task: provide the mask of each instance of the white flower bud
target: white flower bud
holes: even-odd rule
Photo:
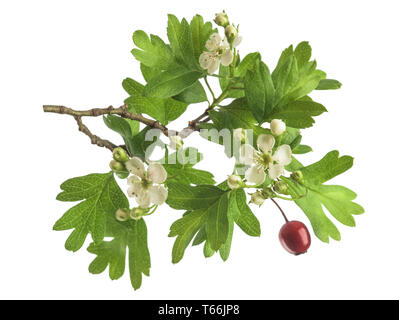
[[[271,121],[270,125],[270,129],[273,135],[278,136],[282,135],[286,130],[286,126],[284,122],[283,121],[278,119],[275,119]]]
[[[230,189],[235,189],[239,188],[242,184],[242,180],[240,176],[236,175],[229,175],[227,181],[227,183]]]
[[[142,217],[146,212],[147,211],[139,207],[138,207],[131,209],[130,215],[131,219],[136,220],[140,220]]]
[[[238,32],[236,28],[232,25],[228,25],[225,29],[225,34],[229,42],[232,43],[237,36]]]
[[[251,198],[250,203],[253,203],[259,206],[260,206],[264,203],[265,199],[261,191],[256,191],[255,193],[251,194]]]
[[[184,143],[182,138],[180,136],[176,135],[168,137],[170,140],[169,145],[172,149],[177,150],[178,150],[182,147]]]
[[[115,214],[115,218],[119,221],[124,222],[128,220],[129,216],[129,210],[127,209],[118,209]]]
[[[229,20],[227,15],[224,11],[221,13],[216,14],[216,18],[215,16],[214,22],[219,26],[225,27],[229,24]]]

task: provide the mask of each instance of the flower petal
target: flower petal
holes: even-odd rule
[[[265,180],[266,179],[266,175],[263,167],[258,166],[254,166],[250,168],[245,172],[245,176],[248,182],[253,183],[256,185],[262,184]]]
[[[199,60],[199,61],[201,68],[205,69],[209,69],[208,68],[210,64],[213,60],[213,59],[212,55],[208,52],[204,52],[200,55]]]
[[[271,151],[272,150],[275,143],[275,139],[272,135],[268,134],[262,134],[258,136],[257,143],[258,148],[264,152],[265,153],[267,153]]]
[[[136,199],[136,200],[140,207],[145,209],[149,207],[151,203],[150,198],[150,196],[148,190],[146,190],[140,194]]]
[[[150,164],[147,171],[148,177],[147,175],[148,179],[149,180],[155,183],[159,184],[163,183],[166,179],[167,177],[167,173],[163,166],[161,164],[154,162],[152,163],[150,163]]]
[[[128,188],[127,193],[129,197],[137,197],[144,193],[144,190],[140,181],[134,183]]]
[[[240,162],[247,165],[251,165],[255,163],[256,163],[257,156],[257,152],[256,151],[252,146],[248,144],[245,144],[241,146],[240,151]]]
[[[213,33],[215,34],[212,34],[207,42],[206,41],[205,47],[210,51],[215,51],[220,47],[222,39],[218,33]]]
[[[222,54],[221,59],[221,64],[224,66],[228,66],[233,62],[234,56],[231,50],[227,50]]]
[[[237,36],[234,40],[232,46],[234,48],[235,48],[239,45],[241,44],[242,40],[242,36]]]
[[[277,148],[276,152],[273,155],[273,160],[277,162],[278,164],[287,165],[290,163],[291,163],[292,157],[291,159],[292,153],[290,146],[285,144]]]
[[[269,172],[268,170],[269,177],[273,180],[275,180],[281,176],[284,172],[284,165],[280,164],[273,164],[269,166]]]
[[[217,70],[219,66],[220,62],[220,59],[218,58],[212,57],[212,59],[207,69],[209,74],[214,74]]]
[[[137,157],[133,157],[132,159],[128,160],[125,164],[126,167],[129,172],[135,175],[141,177],[139,178],[144,178],[144,174],[145,172],[144,164],[141,159]]]
[[[166,200],[168,195],[168,191],[162,186],[151,186],[148,191],[150,202],[156,205],[160,205],[164,203]]]

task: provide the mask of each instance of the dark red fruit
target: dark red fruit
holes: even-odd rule
[[[302,222],[298,221],[290,221],[285,224],[281,227],[279,234],[279,238],[282,245],[288,252],[295,255],[299,255],[307,252],[307,251],[310,246],[311,242],[311,238],[308,230],[306,226]]]

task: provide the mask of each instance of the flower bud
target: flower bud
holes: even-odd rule
[[[110,164],[109,165],[111,169],[115,172],[125,172],[126,170],[125,166],[124,164],[120,162],[115,160],[111,160]]]
[[[275,119],[271,121],[270,125],[270,129],[273,135],[278,136],[282,135],[285,131],[286,130],[286,126],[284,122],[283,121],[278,119]]]
[[[261,191],[256,191],[255,193],[251,194],[251,198],[250,203],[253,203],[259,206],[260,206],[264,203],[265,199],[264,195],[263,194]]]
[[[123,163],[129,160],[129,156],[127,154],[126,150],[120,147],[118,147],[113,149],[113,156],[114,160],[118,161]]]
[[[145,209],[138,207],[131,209],[130,215],[131,219],[136,220],[140,220],[142,217],[147,211]]]
[[[236,28],[232,25],[228,25],[225,29],[225,34],[230,44],[231,43],[232,43],[237,36],[238,32]]]
[[[225,27],[229,24],[229,20],[227,15],[224,11],[221,13],[216,14],[216,18],[215,16],[214,22],[219,26]]]
[[[291,179],[292,179],[297,182],[302,183],[303,181],[303,174],[302,172],[298,170],[299,171],[295,171],[290,175]]]
[[[288,186],[285,182],[281,181],[278,181],[274,184],[273,189],[274,191],[281,194],[289,194],[288,191]]]
[[[119,221],[124,222],[128,220],[129,216],[129,210],[124,208],[120,209],[118,209],[115,214],[115,218]]]
[[[117,172],[116,175],[121,179],[125,179],[129,176],[129,172]]]
[[[183,143],[184,144],[183,140],[180,136],[176,135],[169,137],[170,141],[169,145],[172,149],[177,150],[178,150],[183,147]]]
[[[227,181],[227,183],[230,189],[235,189],[239,188],[242,184],[242,180],[240,176],[236,175],[229,175]]]

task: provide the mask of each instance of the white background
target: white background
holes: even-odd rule
[[[398,107],[398,1],[172,1],[14,1],[0,2],[0,108],[1,112],[0,245],[0,298],[135,299],[326,299],[399,298],[399,279],[398,236],[399,214],[397,207]],[[303,132],[304,142],[314,147],[314,152],[300,158],[305,164],[318,160],[328,151],[335,149],[355,157],[354,168],[332,181],[349,187],[358,193],[358,201],[367,209],[364,215],[356,217],[357,228],[349,228],[337,223],[342,235],[342,241],[325,244],[314,238],[309,253],[298,257],[290,255],[281,248],[277,235],[283,221],[276,207],[267,202],[261,209],[253,208],[262,225],[262,237],[256,238],[248,237],[236,228],[230,259],[225,263],[217,256],[205,260],[200,247],[188,248],[184,259],[177,265],[171,264],[171,250],[174,239],[167,237],[169,226],[182,215],[164,205],[156,214],[147,219],[152,265],[150,278],[144,277],[142,288],[134,293],[127,275],[117,281],[109,280],[107,273],[95,276],[88,273],[87,268],[93,257],[83,249],[74,255],[63,248],[69,232],[52,232],[52,225],[71,204],[55,201],[60,183],[69,178],[96,172],[107,172],[110,155],[107,150],[90,145],[88,138],[77,131],[72,117],[42,113],[42,104],[61,104],[76,108],[119,106],[126,97],[120,82],[128,76],[141,81],[138,64],[131,55],[133,30],[142,29],[166,38],[167,12],[189,19],[198,12],[210,21],[214,13],[226,9],[232,21],[239,24],[244,40],[240,48],[242,55],[259,50],[270,69],[274,67],[282,49],[303,40],[309,40],[319,67],[344,84],[341,90],[318,92],[312,96],[327,107],[329,112],[319,117],[314,127]],[[197,146],[207,157],[199,167],[212,171],[221,182],[232,169],[232,163],[225,158],[221,148],[194,137],[185,144]],[[103,126],[101,119],[86,119],[93,132],[116,142],[119,138]],[[299,219],[311,227],[301,210],[290,203],[280,202],[291,219]],[[182,120],[171,125],[175,128],[183,127],[189,119],[202,113],[204,105],[192,105]]]

